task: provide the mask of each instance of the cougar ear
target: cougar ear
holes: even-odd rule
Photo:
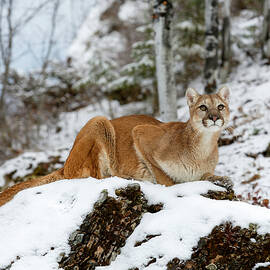
[[[186,96],[187,102],[189,106],[194,105],[200,96],[196,91],[196,90],[192,88],[188,88],[186,92]]]
[[[228,103],[229,103],[230,93],[230,91],[228,87],[227,86],[223,86],[218,92],[217,94],[224,100]]]

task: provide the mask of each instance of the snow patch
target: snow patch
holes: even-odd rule
[[[131,21],[136,22],[141,21],[139,22],[145,21],[145,11],[149,9],[149,3],[141,1],[134,1],[128,0],[130,1],[126,1],[123,5],[121,5],[118,16],[119,16],[120,19],[124,21]]]

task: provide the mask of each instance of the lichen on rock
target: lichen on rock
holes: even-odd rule
[[[80,269],[95,269],[95,266],[109,265],[111,261],[113,261],[120,252],[120,248],[125,245],[126,240],[140,222],[143,214],[146,212],[156,212],[162,209],[162,205],[148,205],[146,200],[138,184],[131,184],[124,188],[120,188],[115,191],[117,198],[110,197],[106,190],[102,191],[98,201],[95,203],[93,211],[86,216],[79,229],[74,232],[70,235],[69,242],[71,249],[70,254],[61,258],[59,265],[62,268],[66,270]]]
[[[188,269],[193,270],[203,270],[207,269],[212,270],[216,269],[221,270],[252,270],[255,265],[260,262],[270,262],[270,234],[261,235],[257,233],[257,228],[256,224],[250,224],[249,228],[242,228],[238,226],[233,226],[233,224],[228,222],[215,227],[209,235],[200,239],[197,246],[193,248],[193,253],[190,260],[184,261],[180,261],[177,257],[168,263],[167,270],[184,270]],[[270,269],[268,268],[258,268],[261,269]]]
[[[206,194],[202,194],[203,196],[211,199],[220,200],[225,200],[236,201],[238,200],[233,190],[229,189],[231,190],[221,191],[215,191],[209,190]]]

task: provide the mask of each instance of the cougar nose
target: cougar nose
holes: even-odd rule
[[[220,118],[216,115],[214,115],[210,114],[209,117],[209,119],[215,122],[215,121],[219,119]]]

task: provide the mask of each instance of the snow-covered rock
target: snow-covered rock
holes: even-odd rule
[[[124,188],[129,184],[138,183],[149,204],[163,204],[162,210],[155,213],[145,213],[142,217],[141,221],[127,240],[121,252],[109,266],[98,267],[97,269],[130,269],[134,267],[141,269],[165,269],[168,262],[177,257],[181,260],[189,259],[200,238],[209,235],[214,227],[228,222],[242,228],[248,228],[253,224],[258,234],[270,233],[270,210],[259,206],[253,206],[243,202],[222,200],[222,201],[213,200],[200,195],[206,194],[208,190],[223,191],[224,189],[207,182],[196,182],[181,184],[170,187],[115,178],[101,180],[91,179],[65,180],[42,186],[22,191],[10,202],[0,208],[0,269],[4,269],[10,265],[11,270],[52,269],[57,269],[59,259],[63,253],[68,254],[70,250],[68,240],[72,232],[77,230],[87,214],[91,212],[102,191],[106,189],[110,197],[116,197],[115,189]],[[152,257],[157,259],[148,266],[146,265]],[[157,236],[144,241],[150,235]],[[144,243],[139,245],[135,243]]]

